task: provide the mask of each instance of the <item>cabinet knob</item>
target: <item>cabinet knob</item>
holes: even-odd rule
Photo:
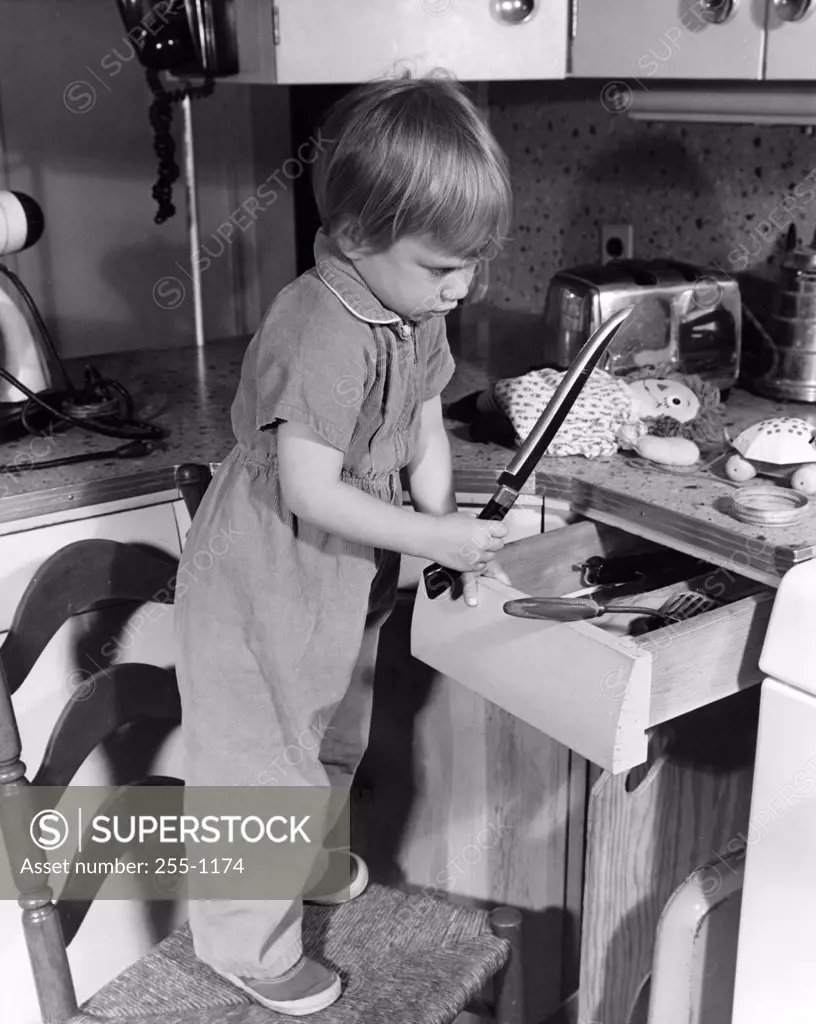
[[[498,20],[510,25],[516,25],[525,23],[536,13],[536,0],[489,0],[492,13]]]
[[[699,15],[702,20],[711,24],[722,24],[730,20],[736,11],[739,0],[702,0],[699,11]]]
[[[808,13],[812,5],[810,0],[773,0],[773,4],[779,17],[784,21],[793,22],[803,20]]]

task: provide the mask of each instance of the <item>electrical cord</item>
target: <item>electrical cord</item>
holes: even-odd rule
[[[32,401],[49,413],[54,419],[65,421],[93,433],[115,438],[150,439],[163,439],[167,434],[161,427],[134,419],[121,419],[121,426],[117,424],[116,417],[90,418],[85,419],[56,409],[37,394],[33,392],[0,366],[0,375],[25,394]],[[114,383],[99,378],[103,384]]]
[[[73,387],[48,331],[47,327],[30,293],[20,278],[10,269],[0,262],[0,272],[13,283],[25,302],[39,332],[47,346],[61,373],[67,389],[73,392]]]
[[[149,441],[133,440],[118,447],[97,452],[86,453],[43,461],[15,464],[0,464],[0,473],[7,473],[12,474],[35,469],[52,468],[86,461],[105,460],[113,458],[137,458],[149,455],[157,446]]]
[[[133,401],[126,389],[117,382],[104,379],[91,367],[86,368],[84,390],[80,391],[74,387],[33,299],[24,284],[14,272],[0,262],[0,272],[13,283],[23,298],[46,346],[65,383],[64,390],[35,393],[0,365],[0,376],[27,397],[19,413],[20,422],[27,432],[34,435],[42,435],[44,427],[73,425],[90,432],[109,437],[147,441],[164,439],[168,433],[161,427],[133,418]],[[39,428],[33,421],[35,408],[46,412],[51,420]]]

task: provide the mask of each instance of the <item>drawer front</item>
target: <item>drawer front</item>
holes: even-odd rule
[[[670,593],[692,589],[718,597],[723,604],[714,610],[634,639],[625,634],[632,617],[620,614],[589,622],[555,622],[515,619],[502,612],[505,601],[528,595],[566,595],[581,588],[576,566],[593,554],[614,555],[650,549],[648,543],[615,530],[584,522],[510,545],[503,563],[514,586],[510,588],[494,580],[483,580],[478,608],[471,608],[447,595],[430,602],[423,588],[418,589],[412,624],[412,653],[418,658],[601,766],[618,774],[644,762],[647,755],[647,729],[761,681],[758,662],[774,592],[713,567],[701,577],[637,596],[636,604],[658,608]]]
[[[35,572],[46,559],[65,546],[80,540],[100,538],[127,543],[149,544],[173,555],[180,554],[179,533],[171,502],[96,517],[57,524],[0,536],[0,632],[8,630],[18,603]]]

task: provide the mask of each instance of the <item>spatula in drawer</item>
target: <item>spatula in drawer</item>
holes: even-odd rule
[[[660,620],[663,616],[668,615],[676,621],[681,621],[711,610],[717,606],[718,602],[710,596],[693,591],[690,591],[670,596],[658,610],[648,613],[649,617],[639,618],[633,621],[628,628],[629,635],[634,636],[642,635],[649,632],[657,626],[655,619]]]
[[[667,623],[679,621],[678,617],[664,611],[643,606],[602,604],[589,597],[527,597],[508,601],[502,607],[506,614],[516,617],[535,619],[547,619],[555,621],[573,621],[591,619],[608,614],[633,614],[660,618]]]
[[[506,602],[503,607],[505,613],[515,617],[561,621],[573,621],[591,619],[610,614],[633,614],[645,617],[630,626],[630,634],[637,635],[650,630],[655,619],[666,624],[678,622],[713,608],[716,603],[711,597],[694,591],[672,595],[657,609],[641,606],[618,604],[603,604],[590,597],[530,597],[517,599]]]

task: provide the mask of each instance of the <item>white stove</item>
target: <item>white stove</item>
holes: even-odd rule
[[[780,583],[759,665],[768,678],[763,682],[759,731],[740,919],[732,1024],[816,1024],[816,559],[792,568]]]

